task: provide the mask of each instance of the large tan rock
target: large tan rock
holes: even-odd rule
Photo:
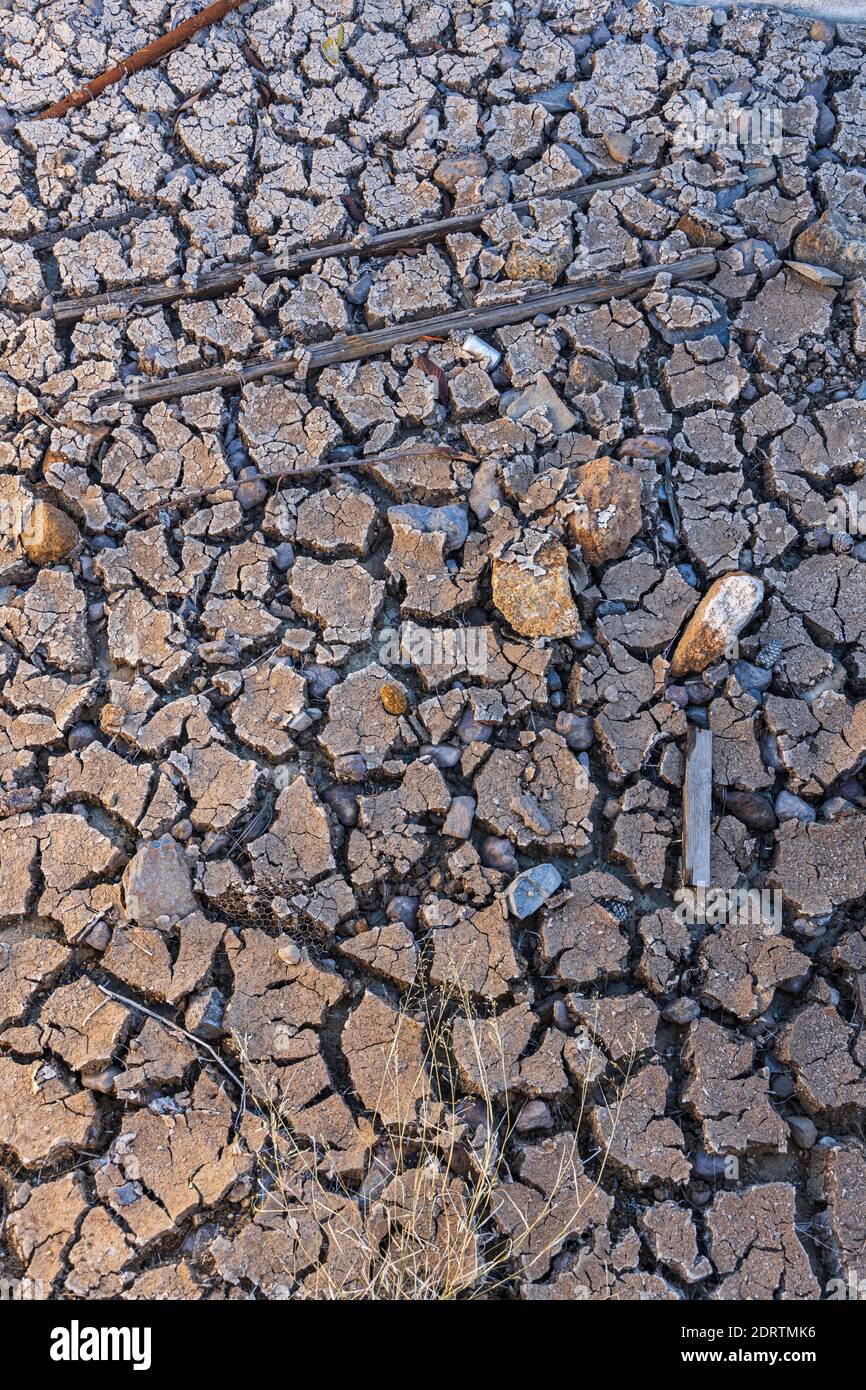
[[[674,653],[670,668],[671,675],[677,677],[690,673],[700,673],[730,650],[730,644],[754,616],[763,600],[765,587],[758,577],[734,571],[717,579],[695,610]]]
[[[795,254],[798,259],[827,269],[845,277],[859,276],[866,272],[866,230],[862,223],[834,209],[825,212],[798,236],[794,246]]]
[[[601,565],[624,555],[631,541],[640,531],[642,523],[640,479],[633,469],[604,456],[589,462],[578,470],[577,507],[569,518],[569,530],[572,538],[580,547],[584,559],[588,565]]]
[[[29,510],[21,531],[21,542],[29,560],[36,564],[49,565],[64,559],[78,543],[79,533],[76,524],[65,512],[43,500],[37,500]]]
[[[571,596],[566,551],[560,542],[551,537],[529,558],[494,557],[492,569],[492,595],[494,604],[515,631],[526,637],[534,638],[544,636],[558,638],[570,636],[579,630],[579,616]]]
[[[197,909],[198,904],[192,890],[190,866],[180,846],[168,835],[141,845],[127,867],[123,882],[127,915],[141,927],[154,926],[164,917],[169,917],[173,923]]]

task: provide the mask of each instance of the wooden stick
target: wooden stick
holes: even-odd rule
[[[79,241],[92,232],[111,230],[152,214],[154,210],[152,205],[130,204],[124,212],[106,218],[92,219],[82,223],[72,224],[66,228],[34,235],[27,243],[33,251],[40,251],[49,249],[62,239]]]
[[[477,209],[453,217],[315,247],[293,254],[259,258],[222,266],[201,276],[194,287],[175,284],[158,283],[92,296],[60,300],[53,307],[54,318],[59,327],[77,322],[91,309],[114,308],[125,311],[170,303],[182,298],[192,300],[213,297],[237,290],[251,273],[265,280],[281,275],[294,275],[308,269],[319,260],[335,257],[372,257],[427,243],[457,232],[477,230],[483,220],[498,210],[494,207]],[[539,196],[543,198],[562,198],[577,204],[588,201],[595,193],[651,184],[656,180],[657,170],[643,169],[630,174]],[[530,199],[504,205],[517,213],[527,210]]]
[[[134,515],[125,525],[128,529],[164,510],[169,510],[187,506],[222,492],[235,492],[245,484],[306,477],[327,472],[338,472],[343,470],[376,468],[384,463],[413,459],[445,458],[454,461],[479,462],[475,455],[444,446],[432,446],[424,449],[397,449],[364,458],[354,457],[319,464],[301,465],[259,473],[253,477],[229,480],[158,503]]]
[[[712,790],[712,730],[692,726],[689,732],[683,793],[683,882],[687,887],[708,887],[711,881],[710,858]]]
[[[107,69],[80,88],[38,113],[34,119],[60,118],[72,109],[79,108],[125,77],[154,64],[176,49],[201,30],[218,22],[231,12],[239,8],[247,0],[215,0],[201,11],[112,67]]]
[[[307,370],[378,355],[426,336],[446,337],[453,332],[475,332],[517,323],[573,305],[598,302],[627,295],[651,286],[659,274],[667,274],[673,282],[708,275],[717,268],[714,254],[704,253],[677,262],[622,272],[619,277],[601,277],[589,286],[570,286],[512,303],[458,311],[375,330],[369,333],[336,338],[310,347],[306,352]],[[138,377],[122,391],[111,393],[97,404],[110,405],[126,401],[145,406],[213,389],[241,388],[246,384],[270,378],[292,377],[298,370],[297,355],[291,354],[240,367],[204,369],[149,383]],[[92,393],[84,393],[91,401],[95,400]]]

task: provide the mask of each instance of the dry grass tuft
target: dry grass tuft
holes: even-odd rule
[[[511,1201],[512,1177],[508,1165],[509,1147],[521,1101],[509,1095],[509,1077],[497,1019],[478,1016],[467,991],[453,987],[447,990],[417,991],[404,1002],[390,1046],[382,1049],[381,1097],[395,1121],[381,1128],[361,1182],[345,1180],[329,1150],[294,1135],[291,1108],[271,1101],[262,1108],[269,1135],[261,1156],[260,1222],[290,1228],[293,1238],[286,1274],[295,1297],[329,1300],[449,1300],[490,1297],[512,1281],[545,1266],[569,1237],[592,1224],[587,1206],[599,1194],[607,1153],[600,1154],[596,1178],[587,1177],[576,1143],[586,1099],[585,1086],[569,1134],[558,1136],[553,1175],[528,1206]],[[462,1095],[449,1044],[454,1016],[469,1022],[477,1072],[471,1096]],[[245,1058],[242,1040],[236,1039],[246,1074],[259,1094],[255,1067]],[[419,1018],[427,1038],[419,1068],[417,1041]],[[411,1034],[411,1047],[400,1040]]]

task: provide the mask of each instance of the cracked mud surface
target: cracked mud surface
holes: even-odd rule
[[[23,1],[0,11],[0,1088],[1,1276],[32,1279],[54,1299],[276,1299],[363,1287],[363,1242],[405,1228],[411,1201],[387,1135],[408,1122],[455,1165],[425,1207],[425,1250],[442,1250],[486,1134],[504,1135],[477,1242],[503,1252],[493,1297],[529,1299],[820,1299],[834,1277],[864,1279],[866,763],[866,481],[866,27],[765,11],[546,0],[531,7],[394,0],[262,1],[59,121],[34,113],[188,15],[189,6]],[[52,302],[179,277],[189,290],[214,266],[444,217],[486,206],[481,227],[385,257],[325,257],[295,277],[249,275],[237,292],[124,313],[106,307],[58,329]],[[713,730],[712,884],[778,894],[780,920],[683,922],[677,913],[686,740],[693,725]],[[418,340],[377,358],[150,405],[100,403],[108,388],[204,366],[241,365],[344,334],[418,321]],[[649,293],[498,328],[478,343],[424,336],[424,318],[643,265],[660,267]],[[684,142],[705,106],[778,112],[774,141]],[[453,989],[439,1055],[460,1100],[431,1106],[425,998]],[[561,195],[574,184],[650,166],[656,183],[598,193],[580,208]],[[313,1217],[300,1150],[321,1153],[333,1182]],[[672,285],[665,267],[707,248],[718,262],[709,279]],[[327,470],[263,482],[260,474],[313,466]],[[273,1191],[276,1151],[289,1189]]]

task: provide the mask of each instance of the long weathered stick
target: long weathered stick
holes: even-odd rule
[[[176,49],[201,30],[218,22],[227,14],[239,8],[246,0],[215,0],[202,10],[173,29],[91,80],[83,86],[37,114],[36,119],[58,118],[64,116],[68,111],[85,105],[107,88],[127,76],[155,63]]]
[[[711,730],[692,726],[689,732],[682,803],[682,876],[684,885],[691,887],[709,887],[710,881],[713,734]]]
[[[202,299],[232,292],[240,287],[249,274],[255,274],[265,280],[280,275],[298,274],[322,259],[348,256],[371,257],[425,244],[451,234],[476,230],[497,208],[482,208],[448,218],[328,244],[284,256],[264,257],[222,266],[201,276],[195,286],[158,283],[97,295],[58,301],[53,308],[53,316],[59,327],[78,322],[88,310],[110,307],[125,311],[174,302],[179,299]],[[657,170],[643,169],[630,174],[539,196],[543,198],[561,198],[577,204],[588,201],[595,193],[651,184],[657,179]],[[527,210],[529,199],[505,205],[516,213]]]
[[[624,296],[651,285],[659,274],[669,275],[672,281],[699,278],[717,269],[713,253],[702,253],[676,262],[621,272],[618,276],[601,277],[588,286],[571,286],[518,301],[487,308],[472,308],[392,326],[363,334],[339,337],[306,350],[306,365],[308,370],[373,356],[429,336],[446,337],[453,332],[478,332],[516,323],[566,307]],[[97,403],[107,405],[126,401],[145,406],[213,389],[236,388],[264,379],[295,376],[299,366],[296,353],[235,368],[217,368],[195,371],[152,383],[138,377],[122,390],[110,394]]]

